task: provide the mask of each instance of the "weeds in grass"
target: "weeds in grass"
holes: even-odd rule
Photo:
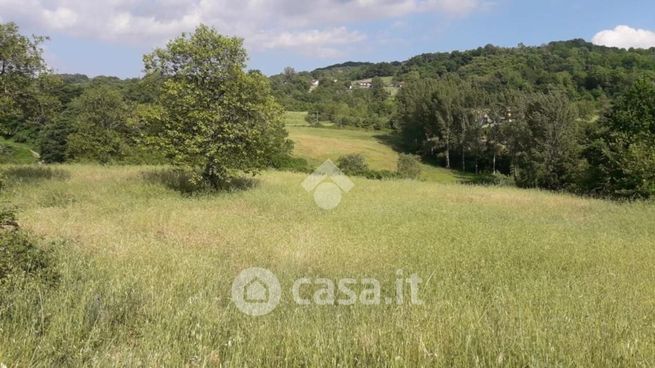
[[[70,177],[70,173],[62,169],[43,166],[10,166],[2,171],[8,182],[19,183],[31,183],[46,180],[66,180]]]
[[[19,218],[24,229],[49,239],[69,239],[65,246],[53,246],[59,281],[54,289],[37,282],[7,291],[10,302],[0,309],[0,361],[10,366],[266,366],[494,367],[560,366],[565,367],[648,367],[655,361],[655,275],[652,271],[655,260],[655,208],[652,203],[616,203],[538,191],[401,181],[374,181],[354,177],[355,187],[334,211],[321,211],[299,185],[307,175],[278,172],[263,173],[256,189],[229,195],[202,196],[189,201],[143,173],[165,170],[149,167],[64,166],[73,177],[55,187],[75,193],[76,201],[65,207],[44,207],[36,200],[52,189],[52,182],[40,181],[11,190],[12,201],[22,209]],[[287,302],[292,294],[288,287],[300,277],[351,278],[373,277],[392,288],[398,268],[424,277],[420,295],[424,305],[301,306]],[[241,314],[230,300],[232,280],[247,267],[263,267],[275,273],[284,287],[282,301],[270,315],[254,318]]]
[[[179,192],[185,195],[199,195],[215,193],[217,190],[213,188],[209,185],[201,181],[196,180],[192,172],[188,170],[171,168],[172,169],[158,169],[141,172],[142,177],[147,181],[154,184],[162,185],[171,190]],[[246,190],[253,188],[258,184],[258,180],[254,178],[240,177],[235,177],[221,187],[218,191],[225,192],[234,192]]]

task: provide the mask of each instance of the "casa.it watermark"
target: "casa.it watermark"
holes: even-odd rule
[[[337,207],[341,202],[343,194],[349,192],[354,188],[354,184],[331,160],[327,160],[302,182],[301,186],[309,193],[313,193],[314,202],[322,209],[327,210],[331,210]]]
[[[296,304],[302,306],[350,306],[358,304],[369,306],[385,305],[401,305],[405,304],[422,305],[423,301],[419,298],[419,288],[423,281],[417,274],[406,275],[402,269],[395,272],[396,278],[391,292],[383,296],[382,282],[374,278],[347,278],[335,279],[319,277],[314,278],[304,277],[296,279],[288,290],[291,300]],[[262,316],[272,312],[282,300],[283,289],[277,277],[269,270],[261,268],[250,268],[241,272],[235,279],[232,285],[232,301],[239,310],[245,314],[252,316]]]

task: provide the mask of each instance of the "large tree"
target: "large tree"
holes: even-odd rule
[[[184,34],[169,42],[167,46],[144,57],[146,72],[160,75],[164,78],[158,107],[150,112],[148,119],[155,132],[155,143],[178,165],[198,170],[199,178],[217,189],[231,179],[236,172],[255,173],[268,165],[272,157],[288,147],[286,143],[286,133],[281,119],[282,111],[272,96],[268,79],[259,72],[245,72],[246,54],[241,39],[224,37],[211,28],[201,24],[193,34]]]
[[[46,38],[42,37],[28,37],[20,34],[18,26],[14,23],[0,24],[0,133],[7,136],[13,136],[20,132],[35,130],[47,122],[60,107],[55,99],[51,97],[50,90],[58,81],[48,76],[40,45]],[[20,137],[23,139],[36,137],[36,133],[24,133],[29,137]]]
[[[100,85],[87,88],[81,96],[74,100],[66,113],[61,119],[69,119],[73,131],[68,138],[67,147],[67,156],[77,161],[93,161],[103,163],[108,163],[122,160],[127,154],[129,145],[130,129],[129,123],[131,111],[120,92],[108,85]],[[65,130],[65,124],[54,124],[59,126],[50,127],[45,131],[49,134],[53,133],[50,128],[54,130]]]
[[[653,81],[644,79],[637,82],[619,98],[613,107],[600,122],[599,131],[587,151],[587,156],[591,164],[591,190],[607,195],[634,198],[643,198],[655,195],[655,85]]]
[[[577,177],[580,173],[583,163],[581,159],[580,132],[577,120],[577,112],[565,96],[557,94],[537,94],[528,101],[523,119],[520,117],[510,125],[512,140],[511,148],[514,159],[515,177],[519,185],[527,187],[539,187],[558,190],[567,188],[576,183]]]

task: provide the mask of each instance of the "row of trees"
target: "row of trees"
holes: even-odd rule
[[[378,128],[386,126],[392,115],[395,106],[392,99],[388,100],[386,109],[370,109],[370,100],[360,91],[347,91],[348,87],[353,80],[379,77],[393,77],[394,83],[404,82],[408,83],[417,79],[430,79],[457,78],[469,82],[490,93],[500,94],[507,90],[519,91],[530,94],[558,92],[570,99],[582,117],[589,119],[610,106],[611,102],[640,78],[655,79],[655,49],[645,50],[627,50],[597,46],[582,40],[573,40],[551,43],[537,47],[520,46],[512,48],[503,48],[490,45],[473,50],[423,54],[402,62],[384,63],[363,63],[349,62],[301,73],[284,73],[272,77],[274,94],[288,110],[318,112],[326,119],[339,124]],[[325,87],[309,92],[312,79],[320,80]],[[338,80],[337,89],[328,82]]]
[[[394,104],[382,78],[376,77],[372,79],[372,87],[368,89],[352,88],[352,79],[341,75],[339,79],[335,77],[323,77],[323,72],[297,72],[288,66],[282,74],[272,76],[271,79],[274,95],[287,110],[296,111],[309,111],[308,117],[309,123],[317,123],[323,121],[328,121],[340,126],[380,129],[388,127],[393,112]],[[319,86],[311,86],[314,80],[319,82]]]
[[[463,171],[502,173],[510,176],[521,186],[629,197],[647,197],[655,191],[655,111],[654,63],[647,57],[651,51],[623,51],[592,46],[583,42],[554,43],[540,48],[501,49],[492,47],[461,53],[423,55],[405,62],[384,65],[352,63],[318,71],[322,84],[309,93],[310,82],[316,75],[287,69],[282,75],[267,78],[257,71],[245,72],[246,53],[239,39],[225,37],[202,25],[192,34],[184,34],[144,58],[146,74],[143,78],[124,81],[110,77],[58,76],[50,73],[42,58],[40,46],[47,38],[22,36],[15,24],[0,24],[0,133],[6,137],[39,145],[44,162],[78,161],[159,163],[166,162],[194,170],[198,180],[219,188],[238,172],[252,173],[287,160],[290,149],[275,96],[285,104],[308,104],[311,119],[332,121],[337,124],[379,128],[391,125],[397,129],[407,150]],[[396,99],[391,99],[381,78],[374,78],[372,89],[350,89],[350,81],[333,76],[381,71],[397,70],[405,84]],[[610,79],[602,79],[608,66],[617,66]]]
[[[396,121],[406,148],[443,163],[446,167],[506,174],[511,176],[520,187],[533,187],[626,197],[647,197],[655,193],[655,85],[652,80],[639,80],[622,96],[618,97],[612,109],[599,119],[587,119],[563,92],[527,93],[511,89],[491,93],[469,81],[462,80],[453,75],[440,79],[418,79],[408,84],[399,94]]]
[[[342,82],[330,80],[325,80],[311,93],[317,101],[309,108],[308,120],[312,123],[318,123],[322,121],[329,121],[341,127],[345,126],[376,129],[387,128],[394,108],[393,102],[390,98],[390,94],[385,88],[385,84],[381,78],[373,78],[371,88],[362,88],[352,87],[349,81]]]
[[[58,76],[50,73],[42,58],[41,43],[46,39],[42,37],[29,38],[20,34],[17,25],[0,23],[0,107],[0,127],[5,137],[38,145],[44,162],[87,161],[106,163],[118,162],[169,163],[192,170],[196,181],[202,181],[215,188],[225,185],[238,173],[254,173],[287,157],[292,148],[281,120],[282,109],[274,99],[268,79],[260,73],[245,71],[246,52],[240,39],[221,36],[212,28],[200,25],[193,34],[184,34],[144,57],[146,74],[144,78],[125,81],[104,77],[91,80],[83,76]]]

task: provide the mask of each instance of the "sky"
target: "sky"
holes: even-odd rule
[[[124,78],[142,76],[144,55],[182,33],[192,31],[199,24],[211,25],[222,34],[243,38],[250,57],[248,66],[270,75],[280,73],[287,65],[302,71],[348,61],[401,61],[422,53],[471,49],[490,44],[500,46],[539,45],[552,41],[581,38],[600,45],[645,48],[655,47],[655,2],[646,0],[311,0],[0,0],[0,22],[16,22],[24,34],[48,35],[50,39],[44,46],[44,56],[50,67],[61,73],[82,73],[90,76],[111,75]]]

